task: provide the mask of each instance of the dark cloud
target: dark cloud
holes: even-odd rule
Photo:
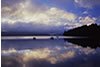
[[[1,26],[2,31],[8,31],[12,32],[10,31],[15,32],[28,32],[41,33],[59,33],[57,34],[62,33],[63,33],[64,29],[64,27],[62,25],[58,26],[54,25],[50,25],[38,24],[30,23],[16,22],[17,23],[13,24],[2,23],[2,28]],[[42,31],[41,32],[41,30],[42,30]]]
[[[12,6],[13,6],[21,2],[26,1],[24,0],[1,0],[1,7],[4,7],[9,6],[7,7]]]
[[[1,64],[2,67],[23,67],[23,64],[21,59],[18,59],[18,57],[6,56],[2,56],[1,59],[2,63]]]

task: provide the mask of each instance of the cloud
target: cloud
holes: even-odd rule
[[[2,6],[2,10],[1,13],[2,11],[2,16],[6,16],[4,15],[9,16],[7,15],[14,17],[20,17],[20,19],[23,15],[28,15],[29,17],[29,15],[38,11],[42,11],[42,10],[46,11],[43,9],[46,8],[46,6],[44,7],[43,5],[41,6],[42,5],[39,6],[36,2],[35,4],[35,0],[33,0],[34,2],[34,4],[32,4],[31,0],[27,0],[16,2],[17,1],[13,2],[13,5],[12,2],[11,4],[9,0],[5,0],[4,3],[1,4],[5,4],[5,2],[9,2],[7,3],[11,5],[9,7],[7,4],[4,6]],[[13,0],[13,1],[14,1],[15,0]],[[27,14],[25,14],[25,13],[26,13]],[[21,15],[20,16],[20,14],[21,14]]]
[[[97,20],[97,24],[100,25],[100,17],[98,17]]]
[[[87,55],[93,53],[91,54],[95,54],[96,53],[95,49],[90,49],[92,48],[86,47],[88,48],[80,49],[80,51],[85,52],[83,53]]]
[[[78,20],[80,24],[81,23],[83,25],[90,25],[94,23],[96,22],[94,21],[98,20],[94,17],[90,18],[92,17],[87,16],[85,17],[81,17],[77,18],[80,20]]]
[[[71,12],[69,12],[66,10],[61,9],[56,7],[50,6],[44,3],[39,2],[41,1],[33,0],[17,0],[19,1],[11,0],[13,1],[9,0],[2,0],[2,6],[1,10],[2,16],[1,27],[3,31],[21,31],[36,32],[41,33],[37,30],[43,29],[44,32],[47,32],[48,30],[49,33],[53,31],[54,33],[54,31],[58,33],[59,31],[63,32],[66,28],[66,30],[80,26],[87,24],[90,24],[95,22],[95,18],[85,17],[77,17],[79,16]],[[56,2],[57,3],[61,5],[66,4],[64,3],[68,3],[71,1],[67,0],[63,0],[61,1],[55,0],[54,3]],[[87,14],[87,12],[84,12],[84,14]]]
[[[88,16],[83,16],[85,17],[82,16],[77,17],[74,21],[75,22],[68,24],[70,23],[65,23],[64,26],[65,26],[65,30],[70,29],[71,29],[82,26],[83,25],[88,25],[88,26],[92,24],[97,23],[96,20],[97,22],[97,18]],[[83,12],[83,14],[87,14],[87,12]]]
[[[20,8],[17,13],[16,11],[15,13],[11,15],[11,14],[7,17],[2,17],[2,29],[5,30],[9,30],[7,31],[12,30],[16,30],[16,31],[18,30],[23,31],[21,30],[26,30],[27,32],[27,30],[32,32],[33,31],[36,29],[37,30],[41,30],[39,29],[44,28],[45,32],[46,31],[48,30],[49,32],[49,28],[50,29],[54,30],[53,29],[57,30],[55,29],[59,30],[63,29],[64,24],[66,23],[71,24],[71,22],[74,22],[77,17],[75,14],[62,10],[58,9],[53,7],[54,8],[50,8],[43,12],[41,11],[34,13],[30,14],[30,12],[25,12],[24,10],[24,14],[19,13],[20,11],[19,12]],[[19,28],[21,29],[18,29]]]
[[[13,60],[21,63],[19,65],[21,64],[22,66],[23,64],[26,65],[22,67],[24,67],[28,65],[31,67],[33,67],[35,64],[36,66],[37,67],[39,67],[42,65],[52,65],[50,67],[53,65],[55,66],[53,67],[56,67],[57,64],[57,67],[61,67],[59,66],[60,64],[64,67],[68,66],[71,67],[75,66],[76,67],[80,67],[80,65],[84,66],[83,63],[84,62],[88,63],[87,64],[87,65],[91,63],[91,64],[94,63],[94,59],[97,63],[98,61],[99,60],[100,62],[99,58],[100,60],[99,56],[100,56],[99,52],[100,54],[100,49],[96,50],[98,49],[94,49],[87,47],[88,48],[84,48],[80,46],[70,43],[69,43],[66,41],[64,45],[55,45],[54,47],[54,44],[51,48],[51,44],[43,47],[44,48],[40,48],[39,45],[37,49],[34,48],[30,49],[26,49],[26,48],[22,50],[18,49],[15,47],[17,49],[11,48],[10,48],[2,50],[1,55],[2,53],[2,61],[4,65],[11,65],[15,64],[13,63],[18,64],[14,62],[10,64],[8,64],[8,62]],[[40,65],[40,66],[38,66],[36,65]],[[56,43],[55,40],[54,42]],[[9,61],[8,59],[9,57]],[[47,67],[49,66],[45,66]]]
[[[47,3],[51,6],[62,8],[65,8],[65,6],[68,6],[69,9],[70,5],[69,7],[70,4],[73,5],[72,3],[74,3],[74,1],[72,0],[59,0],[61,1],[57,0],[49,0],[51,1],[48,0],[49,3]]]
[[[69,60],[70,61],[74,59],[79,59],[80,56],[81,58],[80,57],[81,61],[83,59],[86,57],[87,58],[93,55],[98,54],[95,49],[92,49],[88,47],[87,48],[83,48],[79,46],[75,45],[69,45],[69,46],[65,48],[65,46],[58,47],[61,49],[56,48],[56,45],[55,48],[51,49],[46,47],[44,48],[34,49],[30,50],[30,49],[21,50],[17,50],[13,48],[11,48],[7,50],[2,50],[2,56],[6,56],[10,57],[11,56],[13,58],[15,58],[22,61],[23,64],[24,62],[26,66],[26,62],[27,64],[28,62],[34,60],[32,61],[37,60],[39,61],[44,60],[49,63],[52,64],[58,64],[63,62],[67,62],[67,60],[69,64]]]
[[[37,60],[45,59],[46,60],[50,63],[53,64],[55,64],[62,61],[66,59],[70,59],[70,58],[74,57],[75,54],[74,51],[70,51],[63,53],[59,54],[58,52],[59,50],[58,49],[54,49],[52,50],[48,48],[38,49],[32,50],[26,49],[28,50],[17,50],[13,48],[8,50],[4,50],[2,51],[2,55],[6,55],[10,56],[14,54],[14,55],[18,55],[18,56],[23,58],[20,58],[24,61],[22,62],[28,62],[28,61],[36,59]],[[50,53],[55,53],[53,55]],[[62,50],[61,49],[61,51],[62,51]]]
[[[88,11],[85,11],[81,14],[89,14]]]
[[[76,4],[77,3],[79,5],[81,6],[79,7],[88,8],[92,8],[96,6],[100,5],[100,1],[98,0],[74,0]]]
[[[10,10],[11,12],[11,9],[6,7],[7,8],[3,8],[4,10],[2,11],[7,13],[8,11],[8,14],[8,15],[4,13],[3,12],[4,16],[5,16],[5,15],[9,17],[5,18],[7,17],[2,17],[2,22],[6,22],[5,21],[9,23],[15,23],[19,21],[20,22],[27,22],[25,23],[34,22],[38,23],[36,22],[40,23],[47,24],[51,22],[52,23],[56,23],[54,22],[58,23],[63,21],[74,22],[74,20],[75,20],[77,16],[75,14],[62,10],[59,9],[54,7],[48,9],[44,11],[39,11],[39,13],[37,9],[37,12],[33,13],[33,12],[28,11],[25,9],[23,13],[22,9],[19,9],[14,12],[10,13],[9,12]]]
[[[39,3],[37,1],[33,0],[34,1],[30,0],[23,0],[25,1],[21,1],[15,2],[17,1],[13,2],[16,3],[11,5],[10,1],[6,1],[5,0],[3,4],[6,4],[6,5],[3,5],[2,7],[2,30],[9,31],[13,30],[20,31],[18,30],[22,31],[24,30],[29,31],[33,32],[32,31],[38,32],[35,30],[40,30],[42,27],[44,30],[45,31],[50,31],[50,29],[54,30],[53,29],[57,30],[56,29],[61,31],[62,28],[62,32],[64,27],[63,27],[65,23],[72,24],[70,23],[74,22],[77,17],[78,16],[70,12],[54,7],[49,7],[43,4],[39,5]],[[6,2],[10,5],[8,7],[7,4],[5,2]]]

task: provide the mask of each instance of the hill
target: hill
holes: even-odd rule
[[[100,26],[96,24],[93,24],[89,26],[86,25],[76,28],[73,29],[68,31],[65,31],[63,35],[66,36],[84,36],[93,37],[91,38],[95,37],[96,38],[100,38]]]

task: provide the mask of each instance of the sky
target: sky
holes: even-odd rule
[[[84,25],[90,25],[95,23],[99,25],[100,23],[100,1],[98,0],[1,0],[1,27],[2,31],[13,32],[25,32],[42,33],[53,33],[57,34],[62,33],[65,31],[78,27]]]

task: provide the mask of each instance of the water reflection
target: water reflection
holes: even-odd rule
[[[10,48],[14,48],[19,50],[28,49],[35,49],[47,47],[52,48],[56,46],[60,47],[58,46],[64,46],[65,44],[64,45],[64,40],[62,39],[51,40],[49,39],[39,39],[35,40],[29,39],[18,39],[12,40],[14,39],[10,40],[12,39],[8,40],[2,40],[1,44],[2,44],[1,48],[2,46],[2,50],[8,50]]]
[[[2,67],[100,67],[100,48],[93,49],[89,47],[87,47],[83,48],[83,47],[76,44],[71,43],[67,41],[65,41],[62,39],[51,40],[47,39],[49,40],[2,40]]]
[[[66,41],[70,42],[74,44],[81,45],[83,47],[88,47],[95,48],[100,47],[100,39],[94,39],[90,38],[92,39],[88,38],[83,38],[81,39],[63,39]]]

